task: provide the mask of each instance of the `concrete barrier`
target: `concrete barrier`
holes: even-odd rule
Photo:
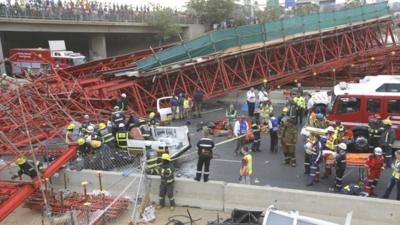
[[[390,224],[392,225],[400,223],[400,202],[396,201],[370,198],[362,198],[357,196],[353,196],[325,193],[278,188],[242,185],[229,183],[225,187],[225,192],[224,202],[225,210],[229,211],[235,208],[258,210],[264,210],[268,205],[273,205],[279,209],[287,211],[294,210],[299,210],[301,214],[317,214],[329,217],[336,217],[341,218],[344,223],[344,218],[347,212],[353,211],[353,217],[355,222],[351,225],[360,224]]]

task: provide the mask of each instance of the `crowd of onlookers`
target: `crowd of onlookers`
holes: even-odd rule
[[[78,0],[18,0],[14,1],[8,0],[5,2],[0,2],[0,17],[30,18],[47,19],[79,20],[88,21],[97,21],[138,22],[144,22],[147,17],[151,16],[153,11],[160,6],[156,6],[140,4],[119,4],[117,1],[105,3],[87,0],[86,1]],[[175,10],[174,13],[178,23],[190,23],[194,21],[194,16]]]

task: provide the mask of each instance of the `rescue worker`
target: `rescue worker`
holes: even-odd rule
[[[183,105],[184,115],[184,119],[188,120],[192,118],[192,98],[189,96],[187,96],[187,97],[183,99]]]
[[[93,124],[91,124],[89,115],[84,115],[83,119],[85,120],[81,123],[80,130],[80,134],[82,135],[86,135],[87,130],[86,132],[87,127],[88,127]]]
[[[122,123],[120,123],[118,129],[118,131],[116,133],[116,142],[118,147],[123,150],[126,150],[128,146],[128,133],[125,128],[125,125]]]
[[[282,110],[281,114],[278,118],[279,124],[282,125],[282,120],[283,118],[288,116],[289,110],[289,108],[288,107],[284,107]]]
[[[317,113],[316,118],[316,119],[312,125],[312,127],[323,129],[325,129],[329,126],[329,122],[322,113]]]
[[[375,196],[375,192],[374,191],[380,178],[381,172],[384,168],[384,158],[382,149],[379,147],[374,148],[374,153],[373,153],[369,155],[367,160],[364,165],[366,170],[367,176],[367,181],[365,185],[364,191],[370,195],[371,196]]]
[[[270,101],[266,101],[262,103],[260,103],[260,125],[268,125],[269,117],[269,115],[273,112],[273,108],[271,103]]]
[[[150,140],[145,142],[146,161],[146,173],[150,175],[155,175],[159,174],[159,169],[158,171],[160,161],[158,155],[157,151],[152,148]]]
[[[178,112],[179,104],[180,106],[179,101],[179,97],[174,94],[173,94],[171,99],[170,102],[172,114],[172,120],[178,119],[177,118],[177,117],[179,118]]]
[[[194,93],[193,96],[193,101],[195,113],[194,116],[195,118],[197,113],[197,117],[201,118],[202,103],[203,103],[204,94],[201,90],[200,88],[197,88]]]
[[[91,151],[93,155],[91,158],[90,168],[96,170],[107,170],[105,171],[112,169],[113,165],[113,157],[110,149],[108,145],[103,144],[101,141],[97,140],[92,140],[90,144],[91,146]]]
[[[336,121],[335,124],[335,135],[337,139],[338,142],[342,142],[346,140],[344,140],[345,133],[345,129],[343,125],[342,126],[341,121]]]
[[[343,178],[346,168],[347,163],[346,162],[346,157],[347,145],[344,143],[339,143],[337,147],[337,151],[335,157],[335,167],[336,171],[335,176],[335,186],[334,190],[337,192],[339,192],[342,188],[342,184]]]
[[[400,200],[400,150],[398,150],[395,152],[395,156],[396,160],[392,163],[391,167],[393,170],[391,178],[387,188],[383,196],[383,198],[388,199],[394,186],[397,186],[397,192],[396,199],[399,200]]]
[[[155,112],[151,112],[149,115],[149,125],[152,126],[159,126],[160,124],[159,119],[158,121],[157,116]]]
[[[178,98],[178,102],[179,106],[178,104],[179,117],[178,115],[179,119],[184,119],[184,107],[183,109],[184,103],[185,95],[184,93],[180,93]]]
[[[265,103],[269,101],[269,96],[267,91],[265,87],[263,85],[258,93],[258,97],[260,105]],[[267,117],[269,115],[268,113]]]
[[[83,137],[85,138],[86,142],[90,143],[92,139],[93,141],[95,138],[95,130],[93,125],[90,125],[85,129],[86,131]]]
[[[363,196],[364,196],[362,191],[362,187],[356,184],[351,184],[347,185],[343,188],[341,188],[343,189],[339,192],[346,195]]]
[[[304,111],[306,107],[305,101],[304,97],[299,94],[299,92],[295,95],[297,96],[293,98],[294,104],[295,102],[296,116],[296,124],[300,123],[301,126],[303,123],[303,119]]]
[[[253,135],[254,137],[253,142],[251,147],[252,151],[257,152],[261,152],[260,148],[261,136],[261,129],[260,125],[256,122],[253,122],[252,127],[251,125]]]
[[[321,161],[322,158],[323,144],[322,138],[318,135],[314,135],[315,139],[313,142],[309,142],[312,144],[312,148],[309,148],[309,146],[305,146],[308,147],[308,152],[307,152],[310,156],[309,161],[310,159],[310,172],[308,180],[306,185],[308,186],[312,186],[315,182],[319,182],[320,172],[319,165]]]
[[[117,130],[118,129],[120,124],[125,124],[125,116],[123,112],[121,111],[119,106],[115,106],[114,109],[114,111],[111,116],[111,121],[113,124],[113,134],[115,134]]]
[[[235,152],[234,150],[234,155],[237,156],[240,150],[245,144],[246,140],[245,139],[245,134],[248,132],[249,126],[243,115],[241,116],[239,116],[239,117],[235,123],[234,130],[234,136],[237,138]]]
[[[152,135],[152,131],[150,126],[145,121],[141,121],[140,124],[139,128],[142,136],[144,139],[145,140],[151,140]]]
[[[117,106],[118,106],[120,111],[124,111],[127,110],[128,106],[128,102],[127,95],[124,93],[122,93],[120,97],[117,101],[116,107]]]
[[[175,181],[174,177],[175,169],[168,154],[164,153],[161,158],[162,160],[162,164],[160,168],[160,172],[159,173],[161,177],[160,189],[159,198],[159,206],[156,207],[159,209],[164,208],[165,204],[165,197],[167,194],[169,199],[170,205],[170,209],[173,210],[175,209],[174,190],[174,181]]]
[[[247,146],[244,146],[241,150],[242,156],[243,154],[242,160],[242,164],[240,170],[240,174],[239,181],[244,184],[251,184],[251,176],[253,172],[253,162],[252,157]]]
[[[108,145],[111,149],[115,149],[116,145],[115,144],[115,138],[112,134],[107,128],[105,124],[106,123],[100,123],[98,127],[99,128],[98,133],[99,140],[104,144]]]
[[[383,119],[384,129],[379,142],[379,146],[381,147],[385,156],[385,160],[387,167],[389,167],[391,163],[391,160],[393,153],[392,147],[395,141],[396,137],[395,131],[392,127],[392,121],[389,119],[385,119],[384,121]]]
[[[237,111],[232,103],[226,111],[226,113],[225,115],[228,121],[229,130],[230,132],[230,136],[234,135],[233,134],[233,130],[235,125],[237,115]]]
[[[305,155],[305,163],[304,161],[305,170],[304,174],[310,175],[311,158],[315,151],[314,152],[313,147],[316,141],[316,138],[311,132],[307,138],[306,136],[306,144],[304,145]]]
[[[67,145],[72,145],[76,144],[77,138],[78,140],[78,135],[74,133],[75,125],[74,123],[70,123],[67,127],[67,131],[65,137],[65,141]]]
[[[247,99],[248,113],[249,118],[254,116],[255,105],[256,97],[255,91],[253,87],[251,87],[249,91],[248,90],[246,95]]]
[[[369,138],[369,143],[370,147],[374,148],[379,146],[379,141],[383,131],[384,131],[384,126],[382,122],[381,117],[379,114],[376,114],[369,118],[368,126]]]
[[[286,117],[286,120],[284,117],[283,122],[278,132],[278,136],[281,142],[281,144],[283,152],[285,158],[283,162],[281,163],[285,164],[289,164],[293,167],[297,166],[296,165],[296,158],[295,151],[297,139],[297,129],[295,125],[295,118],[293,117]]]
[[[209,180],[209,176],[210,172],[209,173],[210,162],[213,156],[213,152],[215,149],[215,145],[212,139],[208,138],[209,132],[208,128],[205,125],[203,128],[203,138],[200,139],[197,144],[198,158],[196,175],[195,180],[197,181],[201,181],[202,173],[203,175],[203,181],[206,182]],[[204,175],[203,172],[203,165],[204,167]]]
[[[140,119],[136,117],[132,115],[131,115],[128,120],[127,123],[128,131],[132,131],[130,130],[135,127],[139,127],[140,120],[138,120]]]
[[[330,125],[327,129],[327,134],[326,138],[325,149],[329,150],[334,152],[336,148],[338,142],[335,134],[335,129],[331,126]],[[325,167],[322,179],[325,179],[329,177],[327,176],[330,176],[332,172],[332,165],[328,164],[327,161],[329,155],[326,155],[324,158],[325,163]]]
[[[22,176],[24,174],[28,176],[32,179],[35,179],[38,175],[37,171],[35,167],[38,167],[37,168],[39,172],[42,172],[43,166],[43,165],[41,162],[37,161],[35,166],[35,164],[33,160],[27,160],[23,157],[18,157],[15,162],[18,166],[19,168],[18,172],[11,177],[11,179],[15,179]]]
[[[86,142],[84,138],[79,138],[77,141],[78,147],[77,156],[82,159],[83,159],[83,165],[79,166],[80,168],[77,170],[84,169],[88,169],[90,164],[90,157],[89,159],[90,150],[89,146]],[[76,162],[79,163],[79,161]]]
[[[270,151],[274,153],[277,153],[278,151],[278,135],[279,125],[279,121],[277,117],[276,118],[272,112],[270,115],[270,118],[268,124],[270,136]]]

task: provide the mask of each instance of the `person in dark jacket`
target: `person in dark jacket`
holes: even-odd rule
[[[390,119],[386,119],[384,120],[383,121],[384,127],[384,131],[383,131],[379,141],[379,145],[382,149],[384,153],[385,157],[385,162],[387,167],[390,167],[393,154],[393,150],[392,148],[396,138],[395,130],[392,127],[392,122]]]
[[[201,114],[203,99],[204,95],[200,88],[197,88],[193,95],[194,110],[195,108],[195,110],[194,116],[195,118],[197,113],[197,117],[201,118]]]
[[[172,162],[171,161],[169,154],[164,153],[161,157],[162,161],[162,164],[159,170],[159,174],[161,177],[160,189],[159,198],[159,206],[156,207],[159,209],[164,208],[165,204],[165,197],[167,194],[170,202],[170,209],[173,210],[175,209],[174,190],[175,174],[174,176],[175,170],[175,169]]]
[[[124,111],[127,110],[128,105],[128,101],[127,96],[125,93],[122,93],[120,97],[117,101],[117,104],[115,104],[119,107],[120,111]]]
[[[197,144],[198,158],[196,177],[195,179],[196,181],[200,181],[201,179],[202,173],[204,182],[206,182],[209,180],[209,176],[210,172],[209,173],[210,162],[213,156],[213,152],[215,149],[215,145],[212,139],[208,138],[209,134],[209,130],[207,126],[203,126],[203,138],[200,139]],[[203,165],[204,167],[204,174],[203,171]]]

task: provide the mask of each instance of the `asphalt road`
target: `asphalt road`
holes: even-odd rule
[[[334,184],[335,179],[334,175],[310,187],[306,187],[306,183],[307,177],[304,173],[304,164],[303,138],[299,135],[296,149],[297,167],[294,168],[281,163],[284,158],[280,147],[278,153],[270,153],[269,146],[270,141],[269,134],[262,134],[261,143],[261,148],[262,152],[253,152],[253,170],[252,185],[279,187],[284,188],[308,190],[324,192],[329,192],[329,188]],[[202,122],[214,121],[225,117],[225,108],[229,106],[229,102],[215,101],[205,104],[203,118],[191,119],[191,125],[189,125],[192,148],[185,153],[183,158],[179,159],[176,164],[178,171],[178,176],[193,178],[195,177],[197,160],[197,154],[195,148],[196,143],[201,137],[201,132],[196,132],[196,124]],[[228,143],[218,146],[214,154],[214,158],[211,163],[210,173],[210,179],[214,180],[239,183],[239,171],[241,163],[241,157],[232,155],[235,145],[235,140]],[[357,182],[359,175],[359,168],[354,168],[348,167],[343,181],[344,185]],[[385,170],[377,187],[376,192],[378,196],[382,196],[385,190],[390,177],[390,170]],[[274,104],[274,111],[276,115],[280,114],[283,104]],[[218,137],[214,136],[213,138],[216,143],[226,140],[226,137]],[[186,121],[176,121],[172,125],[183,125]],[[395,187],[390,198],[395,198]],[[298,125],[299,133],[302,126]],[[321,176],[322,174],[322,165],[321,167]]]

